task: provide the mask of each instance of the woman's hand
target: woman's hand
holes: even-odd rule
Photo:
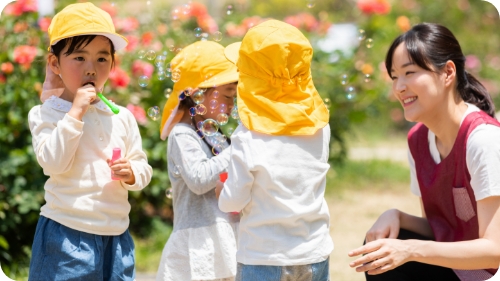
[[[119,179],[127,184],[131,185],[135,184],[135,177],[130,163],[128,159],[124,158],[121,158],[112,162],[110,159],[107,159],[107,162],[112,171],[115,176],[115,177]]]
[[[377,220],[374,224],[368,231],[366,235],[366,243],[385,238],[397,238],[399,234],[400,226],[400,211],[396,209],[392,209],[383,213]]]
[[[365,255],[348,264],[353,268],[356,268],[356,272],[366,272],[371,275],[379,274],[395,268],[411,260],[411,256],[413,252],[412,240],[384,239],[378,239],[348,253],[349,257],[356,257],[354,256]]]

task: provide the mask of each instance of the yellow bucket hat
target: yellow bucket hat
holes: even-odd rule
[[[185,90],[189,88],[209,88],[236,82],[238,81],[238,72],[236,66],[225,57],[225,48],[218,43],[211,41],[198,41],[182,49],[171,61],[171,69],[172,75],[180,74],[180,78],[174,85],[173,92],[168,99],[163,109],[162,118],[160,129],[162,141],[166,139],[174,125],[179,122],[185,112],[178,110],[179,100],[179,95]]]
[[[54,16],[48,29],[48,33],[50,38],[50,46],[54,45],[62,39],[83,35],[101,35],[109,38],[113,43],[115,50],[123,49],[128,43],[126,38],[116,33],[114,25],[110,15],[108,13],[89,2],[68,5],[62,10]]]
[[[237,106],[241,122],[250,130],[273,135],[313,135],[317,130],[326,126],[329,120],[329,112],[313,84],[310,67],[313,51],[308,39],[296,28],[286,23],[276,20],[268,20],[250,29],[244,37],[239,48],[239,56],[229,50],[237,49],[238,44],[232,44],[227,47],[226,57],[237,65],[240,75],[238,85]]]

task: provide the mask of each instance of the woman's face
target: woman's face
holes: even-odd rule
[[[394,94],[400,102],[403,107],[406,120],[413,122],[421,122],[426,123],[425,120],[433,120],[439,112],[440,106],[446,103],[445,88],[445,73],[429,71],[422,68],[412,62],[406,48],[405,43],[401,43],[395,50],[393,56],[393,63],[390,75],[393,81],[392,89]]]

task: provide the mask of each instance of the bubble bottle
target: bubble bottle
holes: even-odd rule
[[[115,148],[114,147],[112,156],[111,161],[112,165],[113,163],[113,162],[121,158],[121,149],[119,148]],[[112,170],[111,173],[111,179],[114,180],[120,180],[119,178],[115,177],[115,176]]]

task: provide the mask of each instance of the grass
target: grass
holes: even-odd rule
[[[153,222],[153,229],[148,238],[138,238],[133,236],[135,245],[136,263],[136,272],[156,272],[158,268],[164,246],[170,235],[172,231],[172,225],[165,223],[159,219],[155,219]]]

